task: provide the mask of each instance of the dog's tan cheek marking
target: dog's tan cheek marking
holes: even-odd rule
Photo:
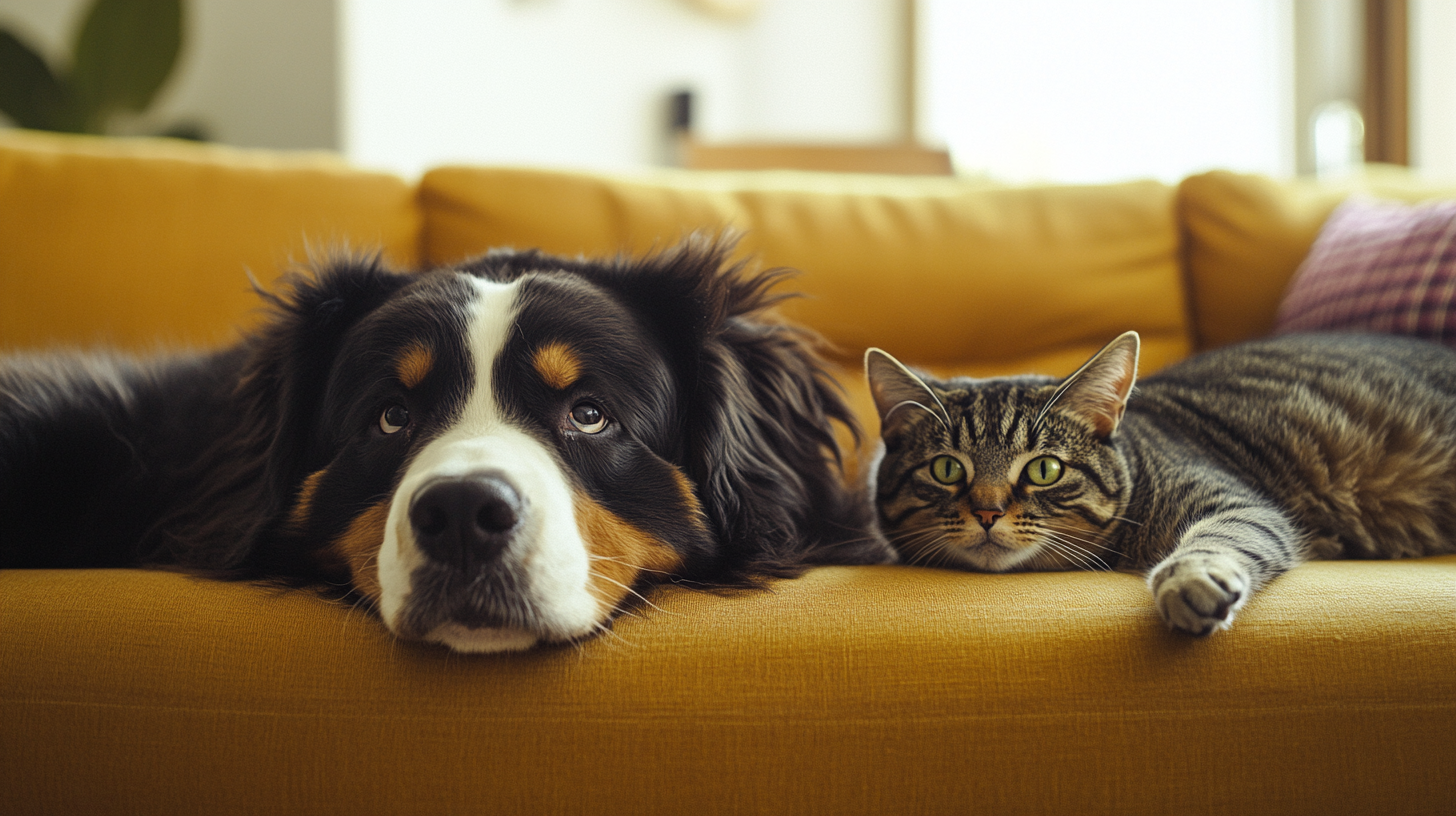
[[[672,572],[681,566],[681,556],[669,546],[616,515],[589,497],[577,491],[574,497],[575,514],[581,535],[587,547],[590,560],[589,580],[603,617],[610,615],[622,601],[643,571]]]
[[[288,528],[296,532],[301,532],[305,527],[312,508],[313,499],[320,483],[328,469],[321,469],[306,477],[299,490],[294,505],[290,511],[287,523]]]
[[[576,382],[581,374],[581,361],[572,349],[560,342],[551,342],[539,348],[533,356],[533,365],[538,374],[547,385],[556,390],[564,390]]]
[[[340,561],[347,566],[354,588],[374,602],[378,602],[381,596],[381,589],[378,576],[378,554],[384,540],[390,502],[386,500],[371,506],[354,519],[346,530],[332,544],[331,549]]]
[[[423,381],[433,368],[433,354],[430,349],[420,343],[416,343],[408,348],[404,354],[400,357],[396,365],[396,374],[401,383],[408,389],[413,389]]]

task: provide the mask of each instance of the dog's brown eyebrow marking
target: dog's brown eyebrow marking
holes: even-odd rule
[[[317,471],[305,478],[298,492],[295,503],[289,514],[288,521],[288,526],[295,531],[302,531],[311,512],[314,496],[323,477],[327,471],[326,468]]]
[[[581,492],[574,492],[575,515],[590,557],[590,585],[604,617],[610,615],[630,592],[642,572],[667,573],[681,567],[682,557],[668,545],[615,514]]]
[[[346,530],[332,543],[331,550],[347,566],[354,588],[376,604],[382,596],[377,567],[379,551],[383,543],[390,504],[388,499],[371,506],[355,517]]]
[[[537,372],[546,384],[556,390],[563,390],[569,387],[579,379],[581,372],[581,362],[575,351],[563,343],[554,341],[540,347],[533,356],[533,364]]]
[[[400,381],[406,388],[413,389],[423,381],[433,368],[434,361],[432,351],[421,343],[417,342],[409,347],[399,359],[396,364],[396,373]]]

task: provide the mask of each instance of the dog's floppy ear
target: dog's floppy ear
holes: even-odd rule
[[[217,420],[229,422],[219,449],[197,457],[209,466],[190,479],[198,497],[184,505],[208,508],[206,516],[168,518],[162,525],[162,546],[184,565],[221,574],[233,573],[246,577],[253,573],[302,574],[293,562],[307,554],[288,552],[286,547],[268,548],[306,470],[328,375],[347,331],[411,280],[411,276],[390,271],[378,256],[342,256],[315,264],[309,271],[286,274],[275,292],[259,291],[270,313],[265,324],[227,354],[236,356],[238,415]],[[172,545],[179,540],[188,545],[179,549]]]
[[[414,278],[410,275],[391,271],[377,254],[365,256],[335,256],[317,264],[308,272],[286,275],[279,293],[261,293],[272,313],[270,322],[250,339],[251,353],[244,375],[244,389],[251,409],[275,431],[269,443],[267,482],[276,489],[291,491],[305,470],[313,469],[306,460],[323,398],[324,387],[347,331]]]
[[[691,284],[676,312],[691,319],[680,328],[690,336],[694,358],[688,362],[685,470],[698,486],[702,502],[723,547],[724,567],[746,578],[796,574],[808,563],[882,563],[894,558],[884,543],[869,537],[869,507],[858,491],[847,490],[832,422],[843,423],[858,437],[858,427],[839,389],[815,351],[817,341],[808,331],[759,318],[761,312],[784,298],[769,290],[793,272],[784,268],[751,274],[742,263],[731,262],[732,243],[693,239],[649,261],[648,278],[667,269],[678,284]],[[658,286],[659,298],[673,286]]]

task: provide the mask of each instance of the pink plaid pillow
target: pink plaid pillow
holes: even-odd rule
[[[1365,199],[1351,199],[1340,205],[1329,218],[1290,285],[1279,308],[1275,332],[1318,331],[1364,331],[1416,336],[1456,347],[1456,201],[1442,201],[1415,206]]]

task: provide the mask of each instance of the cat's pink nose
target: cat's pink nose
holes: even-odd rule
[[[980,522],[984,529],[988,529],[994,524],[997,519],[1005,515],[1004,511],[998,510],[974,510],[973,513],[980,518]]]

